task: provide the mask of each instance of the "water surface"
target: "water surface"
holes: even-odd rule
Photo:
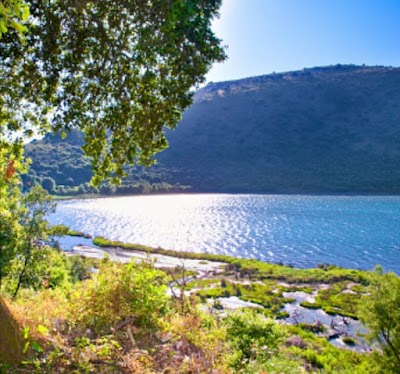
[[[110,239],[178,250],[224,254],[289,264],[299,267],[312,267],[320,263],[330,263],[345,267],[369,269],[380,263],[385,269],[400,272],[400,196],[309,196],[287,195],[239,195],[217,194],[182,194],[184,195],[138,196],[67,201],[59,202],[57,212],[49,217],[51,223],[62,223],[95,236],[103,236]]]

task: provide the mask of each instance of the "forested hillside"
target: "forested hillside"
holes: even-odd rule
[[[131,169],[119,192],[131,193],[140,192],[180,191],[184,190],[213,192],[288,193],[400,193],[400,68],[337,65],[329,67],[306,69],[301,71],[275,74],[219,83],[210,83],[196,93],[194,104],[186,111],[178,128],[166,134],[171,147],[158,155],[158,165],[147,169]],[[80,133],[72,133],[63,141],[60,136],[50,135],[27,146],[27,155],[33,159],[32,168],[26,182],[38,181],[54,193],[91,192],[87,184],[90,179],[90,161],[84,158],[80,147],[84,141]],[[115,187],[102,186],[102,193],[115,193]],[[55,188],[53,181],[61,187]]]

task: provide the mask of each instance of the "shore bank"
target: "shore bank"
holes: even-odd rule
[[[359,298],[364,294],[368,281],[368,272],[359,270],[338,268],[331,265],[324,265],[317,268],[300,269],[248,259],[243,259],[226,256],[187,252],[180,252],[128,243],[110,241],[104,238],[93,238],[93,245],[82,244],[74,246],[67,254],[99,259],[108,257],[113,261],[127,263],[133,260],[151,260],[157,268],[170,269],[179,267],[196,274],[185,282],[184,288],[186,296],[199,296],[207,310],[212,313],[224,315],[227,310],[245,307],[260,307],[268,317],[276,318],[286,324],[299,325],[339,347],[365,352],[371,349],[358,334],[365,333],[365,328],[358,321],[356,306]]]
[[[186,270],[202,273],[215,273],[220,272],[227,263],[215,261],[209,261],[198,259],[185,258],[183,253],[182,257],[176,257],[165,255],[150,253],[145,251],[125,250],[119,247],[97,248],[93,246],[83,245],[77,245],[69,252],[66,253],[70,255],[78,255],[90,258],[102,259],[109,256],[112,261],[118,261],[123,263],[127,263],[133,260],[149,260],[154,262],[154,266],[158,268],[168,268],[185,267]]]

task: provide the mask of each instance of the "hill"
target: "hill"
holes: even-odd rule
[[[158,155],[158,165],[149,169],[133,168],[121,192],[179,191],[189,187],[191,191],[208,192],[292,193],[400,193],[400,68],[337,65],[292,72],[274,74],[226,82],[210,83],[196,93],[193,105],[184,113],[182,121],[176,130],[167,132],[170,148]],[[27,154],[33,159],[32,170],[26,181],[38,180],[48,186],[52,183],[50,178],[65,191],[79,185],[82,193],[82,184],[90,179],[89,163],[81,152],[82,136],[76,133],[63,140],[55,134],[27,145]],[[102,192],[113,192],[113,188],[109,186]]]

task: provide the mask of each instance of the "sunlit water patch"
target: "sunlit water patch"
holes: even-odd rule
[[[331,263],[346,267],[370,269],[379,263],[387,270],[400,271],[400,197],[394,196],[371,197],[361,196],[308,196],[286,195],[242,195],[188,194],[184,195],[141,196],[65,201],[58,203],[57,212],[49,217],[52,223],[63,223],[76,230],[111,239],[185,251],[216,253],[252,258],[304,267],[314,266],[320,263]]]

